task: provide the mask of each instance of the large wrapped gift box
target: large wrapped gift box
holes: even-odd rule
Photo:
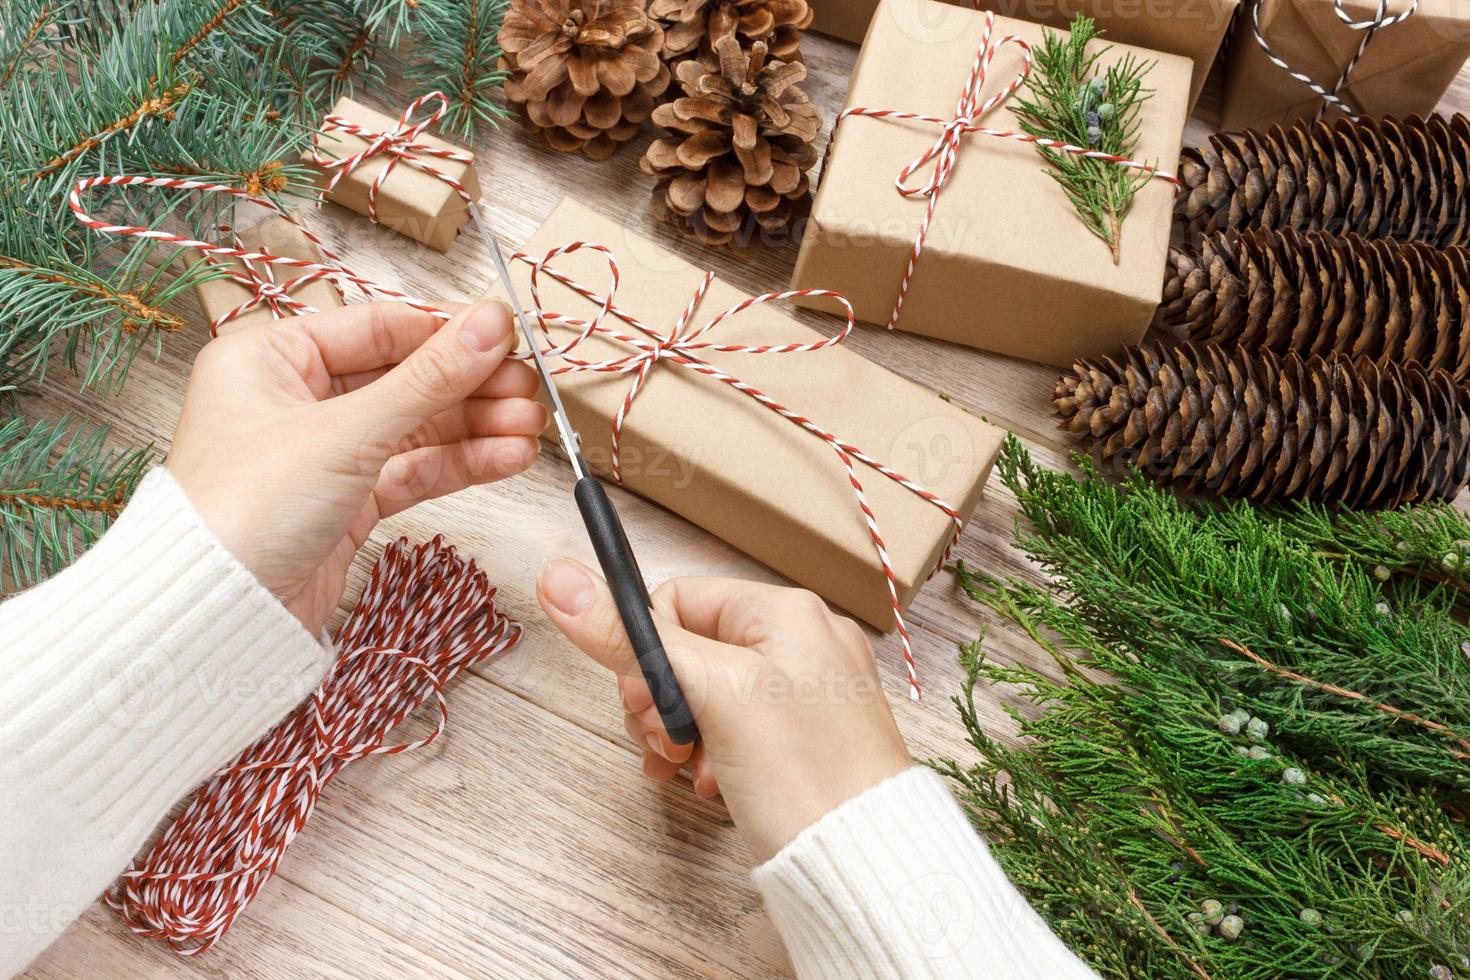
[[[466,202],[450,184],[407,161],[399,161],[380,185],[376,201],[377,222],[439,251],[446,252],[470,216]],[[361,214],[370,215],[369,196],[374,181],[386,171],[392,158],[384,152],[363,160],[337,183],[326,199]],[[371,142],[361,136],[336,128],[326,127],[316,135],[316,148],[307,152],[304,159],[312,163],[314,154],[341,161],[368,148]],[[345,119],[371,133],[392,133],[399,127],[399,120],[344,96],[337,102],[331,114]],[[459,183],[473,201],[480,194],[475,164],[427,154],[422,162]],[[465,149],[429,133],[422,133],[413,142],[467,156]]]
[[[215,260],[235,277],[254,280],[249,286],[235,278],[210,279],[195,286],[195,293],[205,318],[210,324],[256,298],[261,285],[269,283],[282,290],[289,299],[318,311],[340,307],[344,302],[335,285],[328,279],[318,277],[299,282],[308,271],[283,265],[252,262],[248,269],[238,258],[220,258]],[[276,215],[246,227],[237,234],[240,248],[321,263],[323,256],[298,223]],[[279,300],[274,304],[261,300],[218,326],[221,333],[284,316],[295,315],[298,311],[290,304]]]
[[[940,196],[897,323],[899,329],[1064,367],[1081,357],[1110,353],[1143,337],[1160,297],[1170,234],[1173,186],[1157,178],[1141,189],[1122,225],[1120,261],[1115,265],[1108,246],[1086,228],[1033,145],[974,132],[961,138],[954,168]],[[825,286],[848,296],[861,320],[881,325],[889,321],[926,207],[925,197],[900,195],[894,178],[935,143],[941,127],[921,121],[851,115],[843,120],[823,171],[796,265],[793,287]],[[985,15],[926,0],[883,0],[853,73],[848,105],[951,118],[982,37]],[[1113,45],[1099,66],[1130,54],[1155,64],[1143,81],[1154,93],[1140,108],[1137,159],[1171,173],[1178,164],[1191,64],[1181,57]],[[981,99],[999,91],[1022,70],[1023,57],[1016,45],[1005,45],[995,54]],[[1020,132],[1011,97],[975,122],[994,129]],[[1043,28],[997,16],[994,37],[1013,34],[1039,45]],[[930,162],[908,184],[922,186],[934,167]],[[895,71],[900,65],[924,65],[924,71]],[[835,309],[818,299],[805,305]]]
[[[623,424],[621,438],[623,485],[677,513],[868,623],[887,630],[895,623],[884,576],[845,470],[829,444],[729,385],[666,360],[653,365]],[[1003,433],[923,388],[839,346],[813,352],[749,354],[703,350],[698,355],[942,496],[967,520],[977,505]],[[614,250],[621,274],[616,303],[654,330],[667,334],[700,285],[704,272],[578,202],[564,199],[523,250],[535,258],[574,240],[598,242]],[[912,600],[953,534],[954,522],[939,508],[860,462],[855,468],[885,539],[903,606]],[[592,469],[607,476],[612,425],[633,380],[629,374],[571,372],[556,381]],[[740,311],[700,339],[719,344],[811,343],[825,335],[796,321],[779,303]],[[585,250],[557,257],[549,265],[600,293],[608,283],[608,263],[598,253]],[[541,309],[589,318],[596,306],[542,274]],[[749,295],[715,279],[689,322],[691,330]],[[624,357],[636,349],[596,334],[570,353],[585,362]],[[530,266],[517,260],[510,270],[519,298],[530,303]],[[561,343],[575,335],[568,327],[551,325],[553,337]],[[607,325],[635,334],[622,320]]]
[[[1420,0],[1418,9],[1404,21],[1378,29],[1340,93],[1352,109],[1371,115],[1423,115],[1433,110],[1470,55],[1470,6],[1461,0]],[[1226,57],[1221,129],[1236,131],[1313,118],[1322,101],[1316,93],[1272,62],[1255,37],[1247,9],[1229,43]],[[1361,43],[1364,34],[1341,22],[1331,0],[1261,0],[1260,29],[1275,55],[1329,92]],[[1357,22],[1372,22],[1378,11],[1377,0],[1343,0],[1343,10]],[[1385,15],[1388,19],[1404,12],[1413,0],[1387,0]]]
[[[1065,29],[1079,12],[1091,16],[1105,32],[1105,40],[1183,56],[1193,63],[1187,107],[1192,110],[1240,5],[1240,0],[980,0],[979,7],[1010,18]],[[856,43],[863,42],[879,0],[810,0],[814,13],[812,29]],[[950,4],[964,8],[972,7],[968,0],[946,0]]]

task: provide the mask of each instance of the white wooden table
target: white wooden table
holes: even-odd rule
[[[639,755],[624,732],[613,680],[563,642],[543,621],[533,597],[533,577],[546,556],[568,554],[593,560],[570,494],[570,469],[549,451],[522,477],[429,504],[383,524],[359,562],[348,591],[349,607],[384,542],[402,534],[419,541],[441,531],[486,568],[507,610],[527,628],[519,648],[463,678],[450,689],[451,726],[439,743],[422,752],[354,763],[330,788],[311,822],[240,924],[210,953],[189,960],[131,935],[108,909],[95,905],[32,968],[32,977],[293,976],[773,976],[790,972],[781,944],[747,878],[751,861],[720,803],[698,800],[685,784],[654,785],[639,777]],[[604,164],[551,152],[510,124],[477,149],[491,220],[507,242],[525,241],[563,195],[571,195],[647,234],[751,293],[786,285],[797,252],[793,243],[741,256],[706,249],[659,226],[649,212],[650,183],[636,165],[647,135]],[[916,651],[928,694],[922,704],[909,701],[898,642],[874,635],[885,688],[915,757],[971,757],[950,698],[962,685],[956,647],[987,628],[986,653],[1005,662],[1033,657],[1028,641],[969,602],[945,573],[928,585],[910,612]],[[909,335],[864,328],[849,340],[850,347],[1016,432],[1045,464],[1065,466],[1066,448],[1048,409],[1056,370]],[[331,206],[307,219],[356,269],[422,297],[452,299],[478,298],[494,276],[473,235],[443,256]],[[169,444],[191,361],[207,338],[198,310],[183,306],[197,328],[167,338],[161,359],[140,358],[120,396],[79,395],[62,380],[32,402],[36,414],[68,412],[113,423],[119,445]],[[613,489],[649,583],[692,572],[778,580],[757,563],[657,506]],[[1026,571],[1010,544],[1015,500],[994,480],[956,552],[965,562],[1001,572]],[[811,34],[803,44],[812,74],[806,88],[830,120],[842,103],[856,47]],[[999,734],[1014,730],[997,696],[980,693],[981,722]],[[1443,107],[1470,107],[1469,73],[1463,74]],[[1209,129],[1192,121],[1187,140],[1196,142]]]

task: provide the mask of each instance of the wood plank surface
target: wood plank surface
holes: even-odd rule
[[[425,752],[355,762],[332,786],[272,881],[232,933],[207,955],[185,959],[130,935],[111,912],[96,905],[31,969],[30,977],[305,976],[740,976],[781,976],[790,971],[778,938],[748,881],[749,857],[719,803],[698,800],[684,785],[658,786],[640,779],[637,754],[623,731],[613,680],[562,642],[540,617],[532,592],[536,570],[552,554],[593,559],[570,495],[571,473],[550,448],[528,474],[427,505],[384,523],[355,567],[346,609],[384,543],[402,533],[416,540],[442,532],[485,567],[507,610],[527,628],[519,648],[463,678],[450,690],[449,735]],[[605,164],[551,152],[509,125],[476,149],[488,215],[505,241],[524,242],[563,195],[572,195],[753,293],[786,285],[797,253],[793,241],[744,254],[705,249],[657,225],[648,209],[651,181],[636,169],[647,135]],[[887,693],[915,756],[967,756],[970,751],[948,698],[961,686],[955,646],[987,628],[987,653],[1002,660],[1037,662],[1037,652],[1018,634],[964,599],[946,573],[929,584],[911,610],[916,653],[929,696],[911,703],[894,637],[873,636]],[[1048,465],[1065,465],[1067,449],[1048,410],[1056,370],[914,336],[864,327],[851,338],[850,347],[1018,434]],[[482,295],[494,276],[472,233],[444,256],[332,206],[307,215],[308,222],[360,272],[424,298],[467,299]],[[118,446],[168,445],[191,361],[207,338],[196,308],[181,303],[196,329],[166,338],[159,359],[140,358],[121,394],[103,399],[54,383],[29,406],[37,414],[65,412],[114,424]],[[690,573],[780,579],[748,558],[662,508],[612,489],[650,584]],[[1015,501],[994,482],[959,545],[958,558],[987,569],[1030,574],[1010,545]],[[830,119],[842,104],[856,47],[813,34],[803,43],[811,73],[808,90]],[[981,692],[982,720],[998,733],[1014,730],[997,692]],[[1443,107],[1470,106],[1470,74],[1462,74]],[[1186,139],[1196,141],[1210,129],[1192,120]]]

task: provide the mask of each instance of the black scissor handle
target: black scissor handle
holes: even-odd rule
[[[698,738],[698,731],[669,661],[652,618],[648,591],[619,518],[604,488],[595,477],[586,476],[576,482],[574,494],[602,570],[611,590],[641,671],[649,687],[670,740],[676,744],[690,744]]]

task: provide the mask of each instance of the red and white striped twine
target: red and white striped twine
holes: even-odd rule
[[[880,528],[853,463],[859,461],[939,508],[953,521],[954,529],[930,578],[947,562],[963,525],[957,510],[932,491],[755,388],[701,359],[696,353],[705,350],[727,353],[768,354],[811,352],[836,345],[848,336],[856,322],[846,298],[830,290],[806,289],[768,293],[746,299],[686,334],[690,320],[714,276],[708,271],[669,335],[663,336],[614,303],[620,273],[612,250],[598,243],[576,242],[554,249],[539,261],[519,251],[512,258],[531,265],[532,310],[549,342],[542,352],[545,358],[562,358],[565,363],[551,371],[557,375],[578,370],[634,374],[633,382],[612,424],[610,472],[614,482],[621,482],[620,444],[623,421],[656,362],[665,360],[727,384],[828,443],[842,463],[881,565],[900,637],[912,698],[919,699],[920,690],[909,631],[902,612],[895,572]],[[94,186],[147,186],[225,194],[265,206],[288,221],[295,220],[269,200],[228,185],[177,177],[99,176],[78,180],[68,199],[77,220],[98,232],[163,241],[203,252],[206,256],[234,258],[245,264],[280,265],[357,287],[366,296],[386,296],[446,320],[448,314],[431,304],[383,286],[348,269],[337,255],[302,225],[303,232],[321,251],[325,261],[315,262],[203,241],[144,226],[112,224],[87,213],[80,196]],[[805,296],[834,298],[846,309],[846,324],[837,335],[807,344],[721,345],[699,339],[726,319],[753,306]],[[547,266],[551,259],[585,248],[605,255],[611,272],[605,297]],[[600,308],[590,320],[542,311],[537,278],[542,272],[570,287]],[[618,358],[588,363],[569,354],[594,332],[631,346],[635,351]],[[545,328],[555,322],[578,331],[566,344],[556,345]],[[644,336],[630,335],[603,324],[609,315],[640,331]],[[512,352],[516,359],[530,359],[530,351]]]
[[[286,282],[278,282],[271,264],[243,257],[238,263],[225,264],[218,257],[205,253],[205,262],[226,269],[226,278],[249,291],[249,296],[239,304],[216,317],[209,325],[211,336],[217,336],[220,328],[231,320],[256,307],[264,307],[271,313],[273,319],[281,319],[289,315],[304,315],[319,312],[316,308],[290,295],[290,291],[320,279],[327,279],[341,296],[335,273],[324,269],[313,270]],[[234,236],[234,245],[243,255],[249,253],[243,247],[239,238]]]
[[[1387,10],[1387,0],[1378,0],[1375,16],[1368,20],[1355,20],[1345,8],[1342,0],[1333,0],[1334,12],[1340,21],[1349,28],[1362,33],[1358,46],[1330,90],[1326,89],[1309,76],[1296,70],[1275,52],[1265,37],[1260,24],[1260,9],[1264,0],[1253,0],[1251,8],[1252,28],[1256,40],[1268,59],[1289,76],[1305,85],[1321,98],[1321,102],[1313,119],[1319,119],[1331,107],[1336,107],[1352,120],[1360,115],[1337,94],[1346,85],[1370,43],[1380,29],[1403,22],[1416,13],[1420,0],[1412,0],[1404,11],[1389,17]]]
[[[366,161],[382,155],[387,158],[386,164],[370,183],[367,197],[368,219],[377,222],[377,199],[381,186],[399,163],[404,163],[440,180],[452,188],[468,204],[474,202],[462,184],[426,161],[426,157],[473,165],[474,157],[466,151],[443,148],[420,140],[426,129],[445,115],[448,109],[448,99],[438,91],[419,97],[402,112],[394,128],[382,133],[370,130],[347,118],[330,113],[325,117],[323,127],[313,138],[312,163],[330,175],[321,192],[321,198],[325,199],[345,177]],[[320,153],[320,136],[336,131],[347,133],[367,141],[369,145],[357,153],[342,157],[327,156]],[[437,106],[431,114],[417,123],[410,122],[415,113],[428,102],[436,102]]]
[[[160,838],[118,881],[105,898],[137,935],[165,940],[178,954],[193,955],[211,948],[230,928],[273,874],[284,854],[311,815],[323,791],[348,763],[368,756],[398,754],[430,745],[444,732],[449,714],[443,689],[464,670],[516,645],[522,628],[495,608],[495,592],[484,572],[438,538],[412,548],[404,538],[385,549],[359,602],[335,638],[337,661],[310,699],[213,777],[192,798]],[[394,730],[432,697],[437,707],[438,722],[430,735],[408,742],[387,742]]]
[[[879,524],[853,464],[856,459],[942,510],[953,523],[953,531],[931,577],[948,558],[963,526],[958,511],[941,497],[751,385],[709,363],[699,355],[703,351],[759,355],[815,352],[840,344],[856,325],[853,311],[844,296],[826,289],[801,289],[767,293],[742,300],[691,330],[688,325],[715,276],[708,270],[668,334],[661,334],[613,301],[621,275],[613,252],[603,245],[579,241],[554,248],[538,261],[521,251],[512,258],[531,265],[531,310],[548,342],[542,357],[561,359],[564,363],[550,370],[553,375],[585,371],[633,375],[630,386],[611,424],[610,474],[614,482],[622,483],[620,455],[622,425],[653,367],[660,361],[683,367],[727,385],[828,443],[842,464],[882,569],[901,642],[912,697],[917,700],[921,693],[911,643],[898,592],[896,577]],[[846,322],[840,332],[817,342],[760,345],[720,344],[701,339],[727,319],[756,306],[800,297],[833,298],[845,308]],[[609,265],[609,281],[603,296],[549,266],[554,258],[584,249],[602,254]],[[599,309],[590,319],[543,311],[538,281],[542,272],[583,296]],[[630,353],[591,362],[573,356],[572,351],[594,333],[634,348]],[[547,327],[556,323],[577,332],[571,340],[557,345]],[[609,315],[639,331],[635,335],[605,324]]]
[[[1095,149],[1015,131],[995,129],[979,125],[977,120],[1010,98],[1025,82],[1032,69],[1031,44],[1019,37],[1008,34],[992,44],[995,14],[985,10],[981,41],[951,118],[890,109],[854,106],[844,109],[835,120],[825,153],[829,160],[842,121],[851,116],[926,122],[943,127],[934,143],[900,171],[894,183],[902,196],[925,198],[926,207],[901,279],[896,302],[886,325],[891,329],[896,327],[942,191],[954,171],[962,141],[969,134],[1033,144],[1067,154],[1109,162],[1125,168],[1141,171],[1179,187],[1177,177],[1152,165]],[[999,50],[1009,43],[1022,49],[1024,62],[1021,71],[1002,90],[980,101],[991,62]],[[919,186],[909,186],[908,180],[932,162],[929,179]]]

